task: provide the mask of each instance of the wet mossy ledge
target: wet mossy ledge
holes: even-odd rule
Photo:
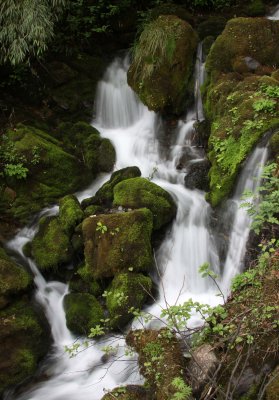
[[[5,193],[11,194],[2,197],[1,206],[5,214],[24,223],[35,213],[43,207],[56,202],[61,197],[83,187],[94,179],[99,172],[107,172],[113,169],[115,161],[115,150],[108,139],[102,139],[98,131],[84,121],[73,124],[67,123],[60,124],[56,130],[50,132],[21,124],[13,129],[8,130],[3,138],[3,144],[4,174],[1,178],[1,186]],[[24,172],[24,176],[19,176],[10,169],[10,165],[16,165],[16,168],[20,167]],[[13,155],[13,159],[5,160]]]
[[[208,144],[208,156],[212,166],[209,173],[210,187],[208,198],[212,205],[216,206],[223,200],[231,194],[241,167],[243,163],[264,134],[279,127],[279,84],[277,72],[279,65],[279,22],[268,20],[264,18],[235,18],[228,22],[223,32],[217,39],[211,49],[206,62],[208,77],[205,93],[205,108],[207,116],[211,123],[211,131]]]
[[[135,45],[132,63],[128,73],[128,83],[139,96],[142,102],[151,110],[158,112],[179,115],[184,111],[187,98],[191,97],[193,90],[190,83],[193,70],[194,56],[197,46],[198,40],[198,36],[189,23],[173,15],[161,15],[155,20],[147,24],[140,36],[138,41]]]

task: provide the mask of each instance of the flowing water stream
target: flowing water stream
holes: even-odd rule
[[[116,169],[136,165],[142,170],[142,176],[149,177],[172,195],[178,207],[177,216],[156,254],[157,263],[161,280],[157,302],[147,310],[157,317],[166,301],[174,305],[180,292],[179,303],[191,299],[213,305],[220,303],[220,297],[216,297],[216,289],[209,279],[201,278],[197,268],[207,261],[216,272],[222,275],[220,283],[224,292],[228,294],[231,278],[241,270],[244,253],[249,231],[250,219],[245,211],[238,208],[243,189],[255,190],[262,168],[267,156],[267,148],[259,146],[255,149],[242,172],[233,198],[228,204],[228,208],[235,204],[233,223],[230,234],[228,255],[225,263],[224,270],[221,274],[219,257],[215,244],[215,238],[209,227],[211,209],[204,197],[204,192],[186,189],[183,181],[189,165],[204,158],[204,150],[194,145],[195,134],[194,123],[204,118],[199,88],[204,78],[204,65],[202,61],[202,48],[199,46],[195,70],[196,90],[194,107],[188,110],[185,120],[180,120],[172,135],[171,141],[167,146],[163,120],[141,104],[126,82],[128,58],[123,59],[117,58],[108,68],[98,87],[96,99],[96,115],[92,124],[101,132],[102,136],[110,139],[114,144],[117,154]],[[98,341],[90,341],[89,347],[70,359],[63,347],[83,340],[75,338],[67,328],[63,308],[63,298],[68,290],[67,284],[55,281],[47,282],[30,259],[26,259],[33,273],[36,287],[36,298],[43,308],[50,325],[54,343],[50,354],[42,368],[45,380],[34,385],[24,393],[16,396],[9,392],[4,399],[34,400],[100,400],[104,393],[103,388],[109,389],[124,384],[141,382],[136,365],[136,357],[124,356],[124,336],[109,336]],[[25,228],[8,244],[9,248],[23,257],[22,246],[35,235],[37,227],[37,223],[30,227]],[[109,174],[102,174],[89,188],[76,194],[80,200],[90,196],[109,178]],[[105,358],[101,348],[108,344],[116,346],[116,353],[110,358]],[[181,158],[186,153],[188,161],[182,169],[177,168]],[[57,214],[58,207],[42,210],[42,214]],[[192,325],[200,323],[199,318],[193,314]]]

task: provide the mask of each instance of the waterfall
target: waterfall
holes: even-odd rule
[[[199,88],[204,78],[204,65],[202,61],[202,48],[200,44],[195,69],[195,104],[187,113],[185,120],[180,120],[173,133],[174,139],[172,145],[162,153],[160,141],[163,123],[160,118],[141,104],[126,82],[128,59],[117,59],[110,65],[98,86],[94,124],[101,133],[102,137],[111,139],[115,147],[117,156],[116,169],[136,165],[141,169],[143,176],[148,177],[170,193],[177,205],[177,216],[156,254],[161,283],[157,303],[149,307],[149,312],[158,316],[166,300],[170,305],[178,302],[183,302],[190,299],[213,305],[218,304],[221,300],[216,295],[216,289],[209,278],[202,278],[198,272],[199,266],[207,261],[218,274],[220,264],[212,233],[209,228],[210,207],[204,198],[204,192],[185,188],[184,179],[188,164],[204,158],[203,150],[194,146],[194,123],[204,119],[201,97]],[[122,384],[141,383],[141,378],[136,367],[136,357],[124,355],[125,336],[121,335],[88,341],[86,350],[83,346],[83,338],[75,338],[67,328],[62,304],[69,287],[59,282],[46,282],[31,259],[26,259],[33,273],[36,287],[36,297],[47,317],[51,327],[54,344],[50,357],[44,367],[48,379],[37,383],[25,392],[16,397],[9,393],[4,400],[32,400],[100,400],[104,393],[103,389],[111,389]],[[243,240],[238,238],[243,226],[250,223],[245,211],[236,211],[230,242],[229,250],[222,283],[228,293],[231,276],[239,271],[248,233]],[[234,197],[232,201],[238,205],[242,189],[252,184],[255,169],[260,160],[265,160],[261,149],[253,154],[242,174]],[[19,252],[22,257],[22,245],[33,237],[37,229],[36,225],[29,229],[24,229],[7,245],[12,249]],[[108,174],[103,174],[87,189],[76,194],[80,200],[93,194],[108,178]],[[65,345],[71,346],[74,341],[80,344],[82,350],[72,359],[64,350]],[[105,358],[101,348],[110,344],[117,347],[115,353]],[[187,153],[189,160],[184,169],[177,168],[180,158]],[[198,316],[193,315],[191,323],[195,325],[200,323]],[[57,213],[57,207],[42,212]],[[236,249],[241,254],[235,258]]]

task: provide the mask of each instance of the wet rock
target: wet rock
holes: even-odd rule
[[[197,28],[197,31],[199,35],[200,40],[202,40],[209,36],[215,38],[219,35],[221,34],[225,27],[227,21],[225,17],[219,16],[209,16],[208,19],[200,23]]]
[[[66,295],[64,299],[64,303],[66,318],[67,327],[73,332],[77,334],[87,335],[90,333],[90,329],[95,327],[100,324],[102,319],[104,319],[104,313],[102,307],[94,296],[87,293],[71,293]]]
[[[102,186],[96,193],[94,197],[87,199],[83,200],[82,205],[83,207],[92,204],[96,204],[108,206],[112,206],[113,196],[113,190],[116,185],[120,182],[124,180],[141,176],[141,172],[139,168],[135,166],[129,167],[113,172],[110,179],[105,183]]]
[[[135,55],[128,73],[128,83],[139,96],[142,101],[151,110],[178,115],[185,110],[185,103],[191,91],[189,84],[193,68],[193,59],[197,44],[197,35],[190,25],[186,22],[173,15],[161,16],[147,25],[141,35],[135,50]]]
[[[115,186],[113,190],[114,195],[113,206],[121,206],[134,209],[137,208],[145,207],[151,210],[153,215],[153,222],[155,231],[172,220],[176,213],[176,206],[170,194],[157,185],[144,178],[133,178],[122,181]]]
[[[267,384],[266,395],[266,400],[277,400],[279,397],[279,365],[272,373],[270,376],[270,378]]]
[[[88,293],[93,295],[96,297],[100,296],[102,293],[102,289],[100,283],[95,279],[92,276],[85,265],[81,265],[78,269],[73,275],[70,281],[69,285],[69,289],[73,292],[84,293]]]
[[[119,274],[115,277],[108,289],[108,294],[106,298],[106,303],[110,316],[110,326],[113,328],[123,328],[134,315],[129,311],[132,307],[140,310],[147,299],[151,295],[152,282],[150,278],[141,274],[130,273],[123,273]]]
[[[193,351],[192,357],[187,367],[188,372],[191,380],[191,386],[195,395],[200,394],[205,386],[209,381],[211,377],[215,371],[217,367],[219,362],[212,346],[208,344],[204,344]]]
[[[15,263],[6,253],[4,249],[0,247],[0,296],[2,300],[0,303],[0,309],[4,307],[14,299],[14,298],[19,296],[28,291],[32,284],[32,280],[31,275],[27,273],[23,267]]]
[[[210,167],[210,162],[207,160],[203,160],[201,161],[194,162],[188,167],[188,171],[187,174],[184,179],[185,185],[188,188],[193,190],[194,189],[198,189],[204,191],[208,191],[209,189],[209,181],[208,174]]]
[[[32,254],[38,267],[43,270],[50,269],[57,269],[58,267],[71,261],[73,255],[73,251],[69,237],[64,231],[61,225],[60,220],[56,217],[44,217],[40,219],[39,225],[39,229],[32,242]]]
[[[20,300],[0,311],[0,339],[1,343],[0,364],[0,392],[9,387],[20,383],[34,374],[38,367],[38,363],[47,352],[50,342],[48,331],[43,327],[41,322],[27,300]]]
[[[68,195],[59,200],[59,220],[61,223],[63,229],[67,234],[71,235],[74,231],[75,227],[83,220],[84,215],[79,203],[78,199],[73,195]]]
[[[86,218],[83,222],[82,226],[85,250],[84,249],[86,266],[94,278],[99,278],[110,277],[120,272],[127,272],[131,267],[136,272],[150,270],[153,264],[153,258],[150,241],[153,224],[153,220],[152,213],[147,209],[142,209],[133,211],[111,214],[102,214],[95,217]]]

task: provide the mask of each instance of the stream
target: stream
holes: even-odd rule
[[[159,116],[147,109],[137,98],[127,84],[126,76],[129,63],[128,57],[116,58],[108,68],[97,88],[95,116],[92,123],[101,133],[102,137],[110,139],[116,149],[117,159],[115,170],[134,165],[139,166],[143,177],[147,177],[170,193],[177,205],[177,215],[155,255],[160,277],[158,297],[156,303],[148,307],[147,311],[159,318],[161,308],[168,304],[182,303],[191,298],[195,301],[215,305],[221,302],[216,288],[209,278],[202,278],[198,271],[200,265],[207,262],[220,277],[219,284],[225,294],[229,295],[231,279],[242,270],[244,256],[250,228],[251,219],[243,208],[239,207],[243,191],[247,189],[255,191],[259,183],[263,166],[267,158],[268,149],[263,143],[257,146],[242,169],[233,197],[227,203],[227,211],[232,210],[227,256],[223,268],[220,268],[220,260],[217,248],[215,231],[210,228],[211,206],[206,202],[203,191],[187,189],[184,184],[184,178],[191,164],[203,160],[205,156],[203,148],[196,146],[194,123],[204,119],[200,90],[199,89],[205,78],[205,71],[202,56],[202,46],[199,44],[195,68],[195,102],[167,139],[164,130],[164,123]],[[68,290],[68,286],[61,282],[45,280],[32,260],[25,257],[22,252],[23,245],[34,237],[37,230],[38,215],[34,224],[21,230],[14,239],[7,244],[8,248],[25,260],[33,273],[36,290],[36,300],[41,306],[50,324],[53,341],[52,349],[37,374],[44,378],[23,393],[15,395],[12,391],[6,394],[5,400],[100,400],[106,391],[122,384],[136,384],[144,382],[138,372],[136,356],[125,356],[125,338],[121,334],[90,341],[87,348],[83,347],[84,338],[77,338],[67,329],[63,307],[63,299]],[[77,193],[79,201],[93,195],[96,191],[111,175],[102,173],[89,188]],[[72,358],[65,351],[65,346],[70,346],[74,343],[81,343],[81,351]],[[108,345],[113,345],[116,351],[109,357],[105,357],[102,348]],[[58,206],[41,211],[40,215],[55,215],[58,211]],[[193,315],[190,321],[190,326],[198,326],[201,322],[197,315]],[[185,154],[187,161],[182,168],[176,168]],[[134,328],[139,325],[135,321]]]

